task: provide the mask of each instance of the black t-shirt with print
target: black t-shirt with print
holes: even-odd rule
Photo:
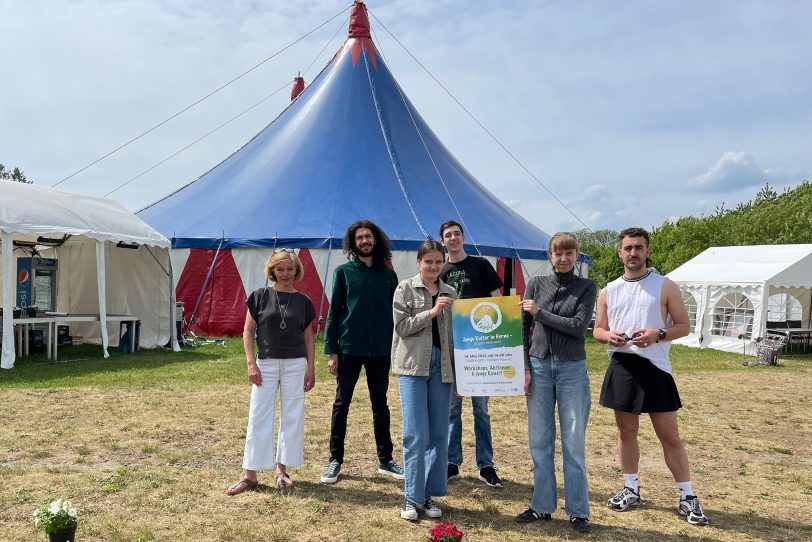
[[[490,297],[492,291],[496,290],[504,284],[488,261],[481,257],[467,255],[463,260],[455,263],[446,262],[440,275],[440,279],[456,290],[458,298],[463,299]]]
[[[257,323],[257,335],[258,355],[259,359],[272,358],[284,359],[306,357],[306,348],[304,338],[304,332],[314,319],[316,315],[315,309],[310,299],[304,294],[300,292],[276,292],[270,287],[258,289],[250,294],[246,301],[249,312]],[[286,326],[284,330],[280,328],[283,313]]]

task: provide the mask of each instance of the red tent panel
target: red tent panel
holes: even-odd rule
[[[230,249],[222,249],[219,254],[210,278],[196,312],[196,318],[192,330],[197,334],[221,336],[228,335],[241,335],[244,326],[246,309],[245,302],[246,294]],[[190,254],[176,289],[177,301],[184,301],[185,317],[190,319],[217,250],[212,249],[190,249]]]

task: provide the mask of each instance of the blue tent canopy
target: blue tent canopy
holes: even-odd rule
[[[549,236],[504,204],[478,182],[438,139],[405,95],[372,43],[363,3],[355,3],[348,40],[316,79],[270,124],[235,153],[191,183],[140,211],[139,216],[171,240],[174,248],[225,248],[283,246],[306,248],[339,248],[347,225],[362,217],[378,224],[388,234],[394,250],[414,250],[428,237],[438,238],[437,227],[450,218],[463,224],[469,253],[545,260]],[[365,26],[358,24],[359,5]]]

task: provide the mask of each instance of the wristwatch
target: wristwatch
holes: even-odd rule
[[[666,340],[666,331],[663,329],[659,329],[659,337],[657,342],[658,342],[662,340]]]

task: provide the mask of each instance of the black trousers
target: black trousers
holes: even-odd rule
[[[376,357],[354,356],[339,353],[336,393],[332,412],[330,446],[330,459],[343,463],[344,457],[344,447],[348,414],[355,387],[360,376],[361,368],[365,368],[373,416],[373,424],[379,462],[386,463],[392,460],[393,446],[390,431],[390,414],[387,402],[387,394],[391,361],[389,356]]]

